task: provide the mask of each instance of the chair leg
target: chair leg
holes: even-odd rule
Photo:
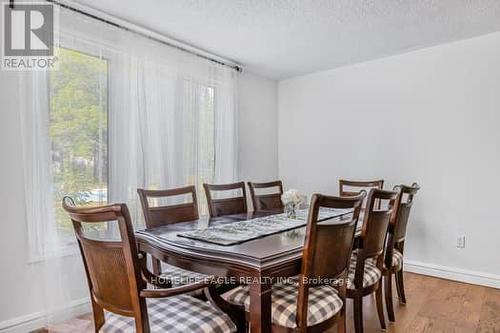
[[[404,284],[403,269],[399,270],[401,271],[396,272],[396,276],[395,274],[396,279],[396,283],[398,287],[398,294],[400,301],[402,304],[406,304],[406,297],[405,295]]]
[[[337,321],[337,332],[340,333],[345,333],[346,331],[346,313],[345,315],[346,309],[346,304],[344,304],[339,314],[339,317]]]
[[[147,310],[147,306],[145,298],[141,298],[140,297],[139,302],[140,307],[139,312],[136,312],[134,317],[135,325],[135,333],[150,333],[150,325]]]
[[[401,292],[400,287],[400,286],[398,278],[397,273],[394,273],[395,283],[397,294],[400,299]]]
[[[246,322],[244,316],[242,321],[241,318],[238,320],[236,320],[237,332],[250,332],[249,328],[249,324]]]
[[[362,307],[363,297],[359,296],[354,298],[354,322],[355,332],[358,333],[363,333],[363,318]]]
[[[100,329],[104,325],[105,321],[105,317],[104,312],[102,307],[100,306],[92,299],[91,301],[92,305],[93,315],[94,321],[95,333],[99,333]]]
[[[387,329],[386,325],[385,320],[383,305],[382,285],[382,280],[381,280],[377,289],[375,292],[376,300],[377,311],[380,324],[380,325],[383,331]]]
[[[385,295],[386,305],[388,316],[389,321],[394,322],[395,318],[393,306],[392,291],[392,274],[388,273],[388,274],[384,276],[385,288]]]

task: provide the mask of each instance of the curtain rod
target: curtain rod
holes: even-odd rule
[[[56,0],[44,0],[51,3],[52,3],[61,7],[83,15],[93,19],[107,24],[123,30],[129,32],[133,33],[146,38],[162,44],[196,56],[215,63],[232,68],[238,72],[242,72],[242,68],[240,66],[228,63],[222,61],[202,54],[174,44],[163,40],[140,31],[124,26],[120,24],[85,11],[74,7]],[[11,6],[15,5],[14,4],[14,0],[10,0]]]

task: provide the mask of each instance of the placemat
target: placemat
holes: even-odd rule
[[[227,246],[241,243],[273,234],[282,232],[301,227],[307,224],[308,209],[297,210],[295,219],[288,218],[285,213],[263,217],[221,225],[179,233],[177,235],[181,237]],[[344,209],[320,208],[318,220],[322,221],[351,213],[353,209]]]

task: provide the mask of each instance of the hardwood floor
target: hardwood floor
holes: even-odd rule
[[[405,284],[408,301],[407,305],[400,305],[396,297],[394,302],[395,306],[396,322],[388,325],[388,332],[406,332],[425,333],[429,332],[458,333],[467,332],[500,333],[500,290],[496,289],[445,280],[411,273],[405,273]],[[92,316],[88,314],[49,328],[48,332],[55,333],[71,332],[76,333],[93,332]],[[365,332],[380,332],[377,316],[374,297],[365,297],[364,302],[364,318]],[[352,317],[352,302],[348,300],[348,332],[354,332]],[[335,328],[330,332],[336,332]],[[395,289],[393,294],[397,295]]]

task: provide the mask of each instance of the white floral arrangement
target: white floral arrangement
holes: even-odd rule
[[[301,204],[305,202],[305,196],[301,194],[298,190],[292,189],[290,189],[283,193],[281,197],[282,202],[285,206],[285,213],[286,211],[288,217],[293,218],[297,217],[296,216],[296,209],[298,209]]]

